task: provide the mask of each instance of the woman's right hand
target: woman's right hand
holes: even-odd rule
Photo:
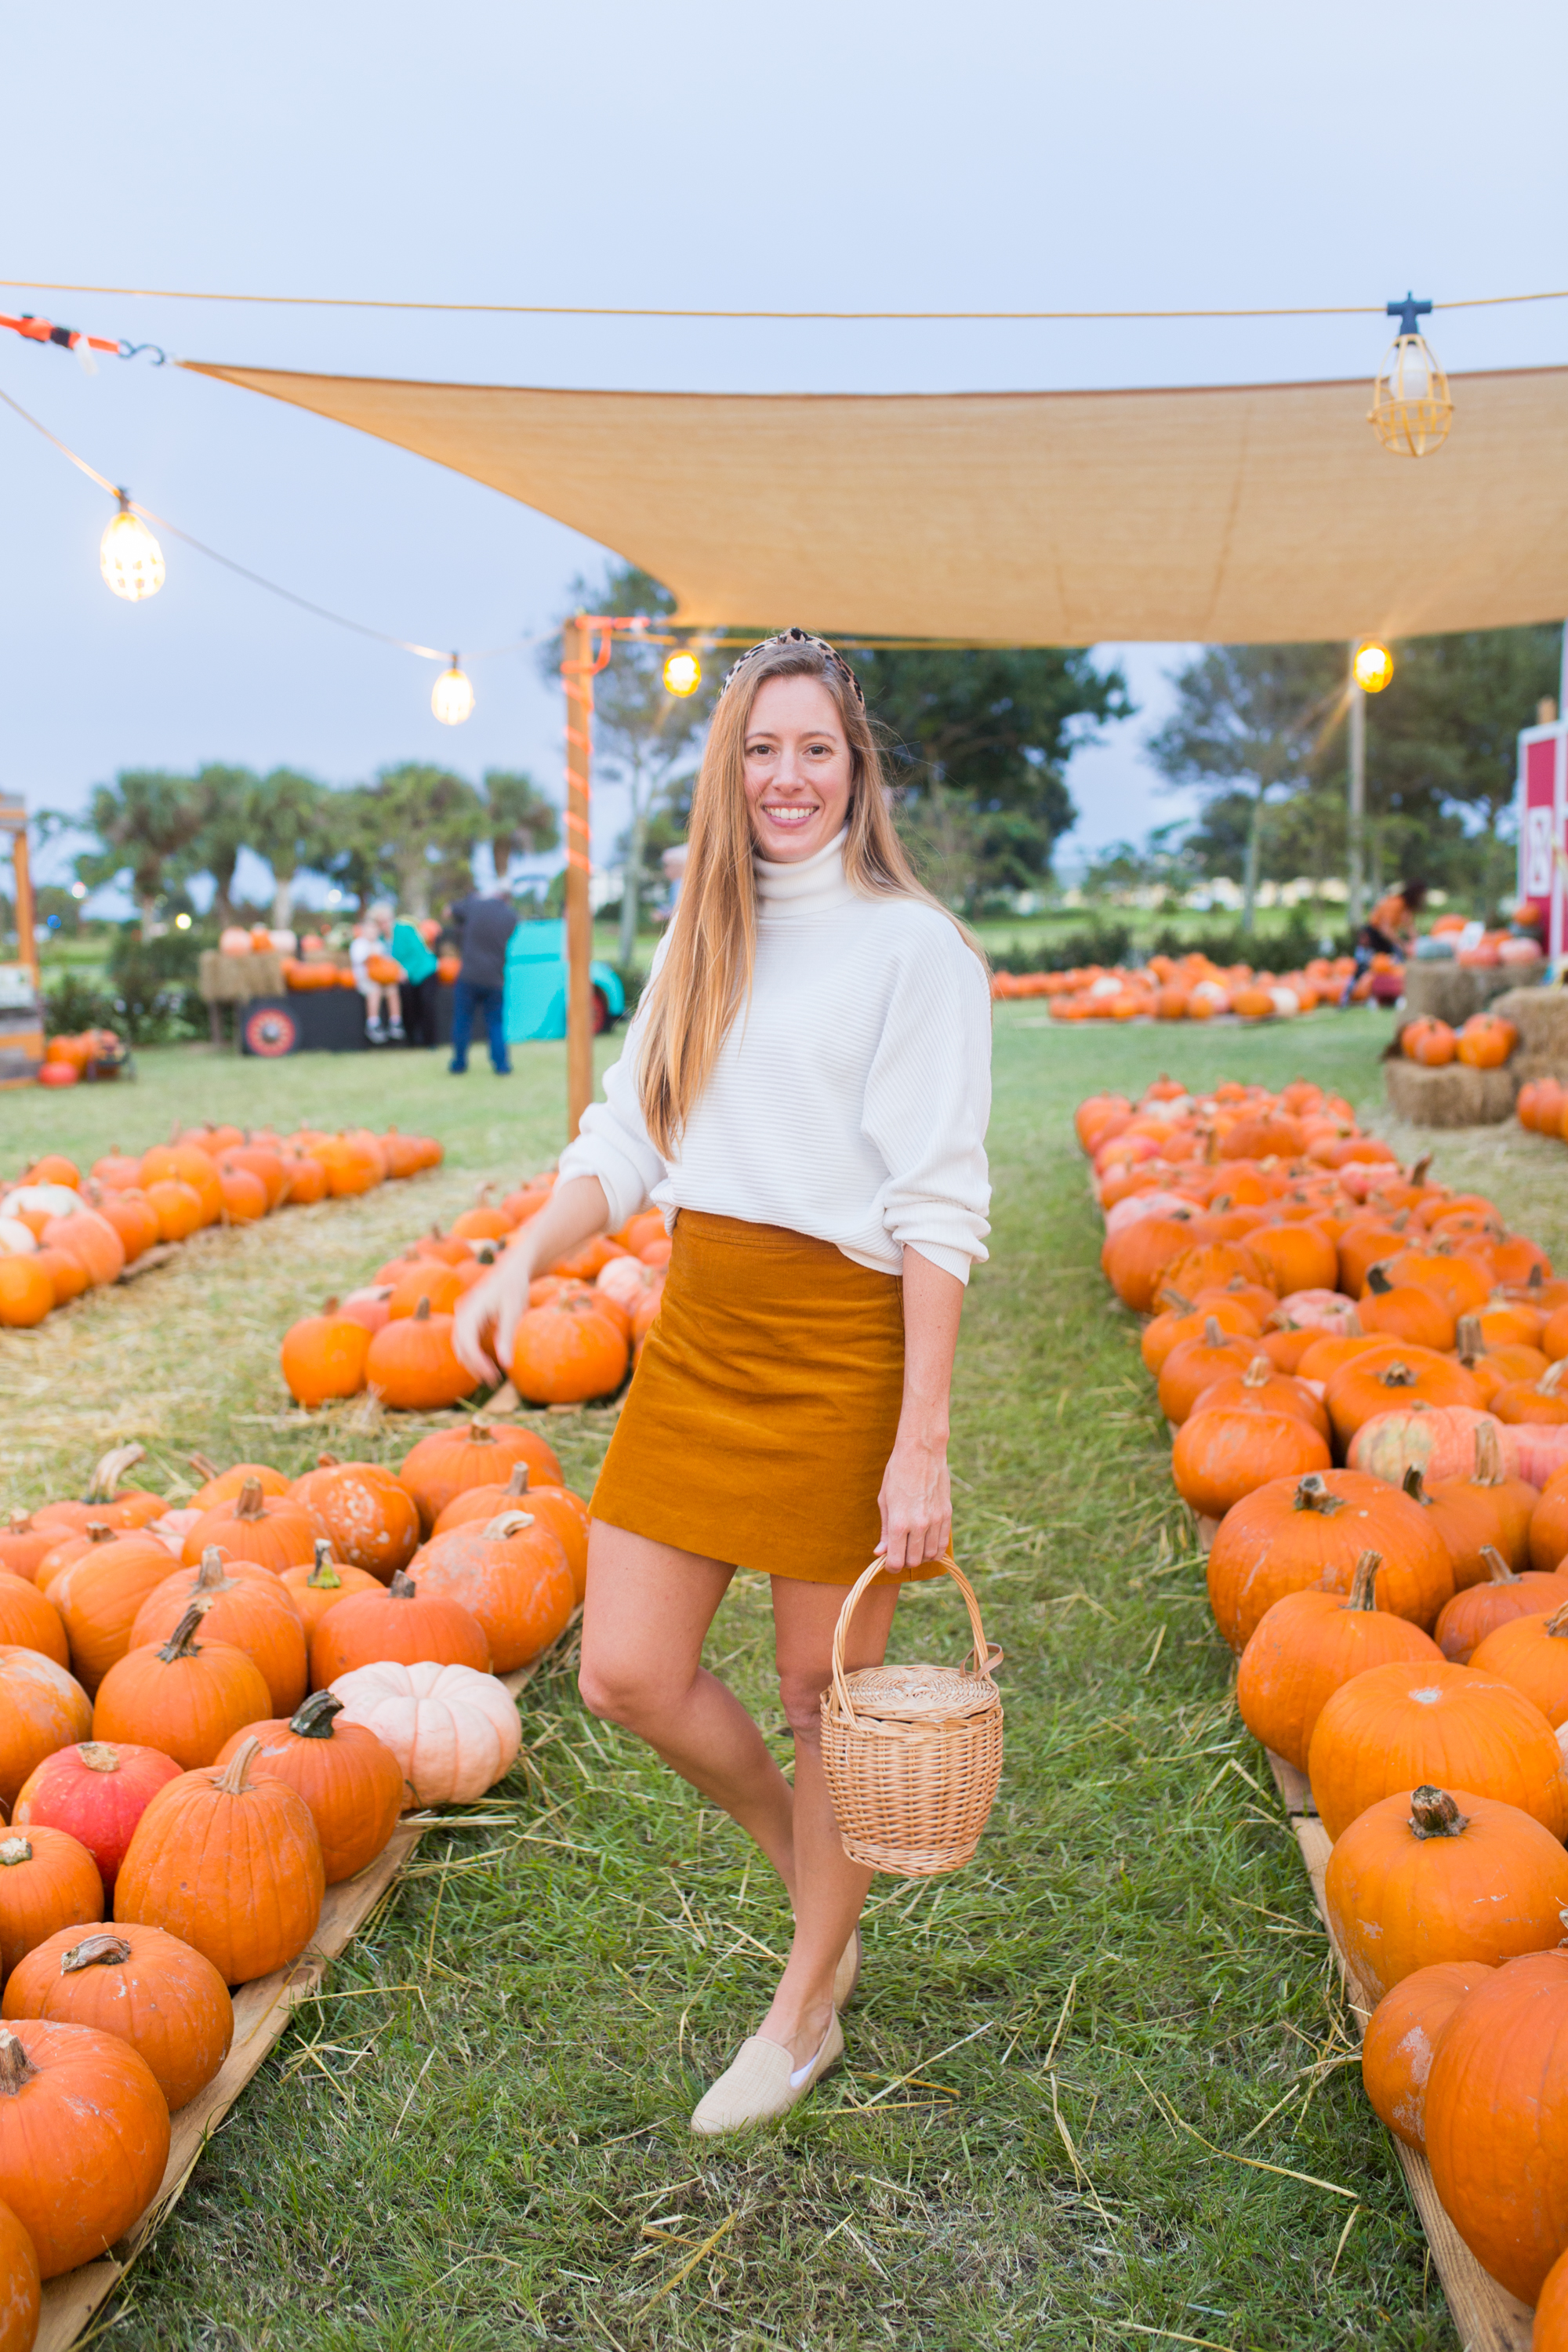
[[[491,1270],[459,1298],[454,1313],[453,1344],[459,1361],[478,1378],[500,1384],[507,1376],[515,1343],[517,1323],[527,1308],[533,1271],[533,1251],[527,1244],[516,1244],[505,1252]]]

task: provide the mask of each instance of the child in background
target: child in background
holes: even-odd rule
[[[392,909],[377,904],[354,929],[349,955],[355,985],[365,1001],[366,1035],[372,1045],[404,1041],[402,1009],[398,982],[401,973],[389,954],[387,943]]]

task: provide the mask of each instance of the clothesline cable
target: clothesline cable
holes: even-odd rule
[[[0,278],[0,288],[121,298],[264,306],[483,316],[852,323],[941,322],[979,323],[1097,322],[1384,316],[1384,304],[1157,309],[874,310],[727,309],[641,305],[618,306],[425,300],[204,290]],[[1450,310],[1568,299],[1568,289],[1436,301],[1435,310]]]

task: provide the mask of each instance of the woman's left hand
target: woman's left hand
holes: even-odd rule
[[[944,1555],[950,1546],[952,1532],[951,1485],[947,1462],[946,1431],[906,1431],[901,1425],[880,1487],[881,1546],[888,1570],[895,1573]]]

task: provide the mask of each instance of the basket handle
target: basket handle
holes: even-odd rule
[[[837,1703],[851,1727],[859,1729],[845,1677],[844,1654],[848,1628],[859,1599],[872,1581],[888,1569],[885,1558],[880,1554],[870,1562],[848,1592],[837,1622],[832,1648],[832,1681]],[[956,1582],[967,1608],[973,1639],[971,1660],[974,1671],[989,1678],[1004,1654],[998,1646],[987,1643],[973,1588],[951,1557],[942,1563],[944,1572]]]

